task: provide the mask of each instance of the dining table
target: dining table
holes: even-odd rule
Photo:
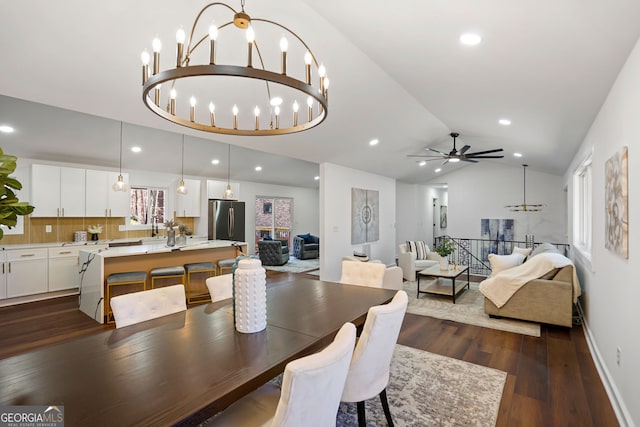
[[[390,302],[396,291],[362,286],[347,285],[305,278],[298,278],[287,282],[267,284],[267,325],[265,330],[249,334],[237,332],[234,327],[232,299],[195,306],[184,311],[126,327],[106,331],[0,360],[0,406],[33,405],[63,406],[65,426],[141,426],[198,425],[283,372],[288,362],[320,350],[330,343],[341,326],[347,321],[362,326],[370,307]]]

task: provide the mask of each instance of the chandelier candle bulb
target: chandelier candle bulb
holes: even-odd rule
[[[149,66],[150,56],[147,50],[144,50],[141,55],[142,67],[142,78],[143,82],[142,84],[146,83],[147,80],[149,75]]]
[[[159,106],[160,102],[161,86],[160,84],[156,86],[154,92],[154,102],[156,106]]]
[[[255,118],[255,130],[258,130],[259,128],[259,120],[260,110],[258,106],[256,106],[254,110]]]
[[[286,59],[288,47],[288,42],[286,38],[282,37],[280,41],[280,47],[282,54],[282,67],[281,65],[283,75],[286,75]]]
[[[237,123],[238,107],[235,105],[234,105],[232,110],[234,118],[233,119],[233,127],[236,131],[237,130],[238,122]]]
[[[255,33],[252,27],[248,27],[246,31],[246,37],[248,44],[248,62],[247,67],[252,68],[252,55],[253,45],[255,38]]]
[[[185,34],[184,30],[181,28],[176,32],[177,50],[177,62],[176,66],[181,68],[182,64],[183,49],[185,38]]]
[[[196,98],[192,96],[190,99],[190,121],[193,122],[195,121],[195,114]]]
[[[311,85],[311,65],[312,57],[309,51],[307,51],[304,56],[305,65],[306,77],[306,81],[308,85]]]
[[[280,107],[278,106],[276,106],[274,110],[275,110],[275,128],[278,129],[279,129],[279,121]]]
[[[213,24],[209,27],[210,49],[210,63],[211,65],[215,65],[215,42],[217,38],[218,32],[218,28],[214,25]]]
[[[176,99],[177,93],[175,89],[171,89],[170,96],[170,113],[173,115],[175,115],[175,109]]]
[[[213,127],[215,127],[215,117],[214,113],[215,107],[213,103],[211,102],[210,101],[209,107],[211,123],[212,128]]]
[[[313,118],[313,99],[312,97],[308,97],[307,99],[308,111],[308,121],[311,122]]]
[[[154,75],[158,73],[159,71],[159,66],[160,58],[159,58],[161,47],[161,42],[157,37],[153,39],[152,43],[153,53],[154,51],[153,60],[153,73]]]
[[[298,101],[294,101],[293,108],[293,125],[294,127],[297,126],[298,122],[298,114],[299,106],[297,102]]]

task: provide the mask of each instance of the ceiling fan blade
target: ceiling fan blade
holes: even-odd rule
[[[504,158],[503,154],[499,156],[466,156],[463,160],[466,158],[467,159],[497,159]]]
[[[407,157],[412,157],[427,158],[440,159],[444,157],[440,155],[427,155],[429,154],[423,155],[418,154],[414,155],[407,155]]]
[[[468,158],[461,158],[461,160],[466,162],[479,163],[477,162],[479,161],[475,160]]]
[[[483,151],[478,152],[470,153],[466,155],[467,157],[479,155],[492,153],[504,151],[503,150],[501,147],[500,149],[496,149]]]
[[[428,147],[425,149],[432,151],[441,155],[447,156],[448,154],[449,153],[445,153]]]
[[[461,148],[461,150],[457,153],[459,154],[463,154],[470,149],[470,146],[468,145],[466,145]]]

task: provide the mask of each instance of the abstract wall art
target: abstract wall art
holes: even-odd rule
[[[626,146],[606,161],[605,166],[605,247],[611,251],[625,258],[628,258],[628,150]]]
[[[369,190],[352,188],[352,208],[351,231],[351,244],[358,244],[367,242],[371,242],[379,240],[379,192],[375,190]]]
[[[443,229],[447,228],[447,206],[443,205],[441,205],[440,208],[440,228]]]
[[[481,255],[483,260],[488,260],[488,254],[493,253],[501,255],[504,255],[505,245],[498,243],[502,241],[514,241],[514,219],[481,219],[481,239],[486,240],[482,242]]]

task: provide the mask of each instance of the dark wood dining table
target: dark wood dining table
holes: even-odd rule
[[[396,291],[366,287],[345,285],[309,279],[299,279],[267,287],[267,329],[248,335],[234,330],[231,300],[197,306],[182,312],[123,328],[109,331],[37,350],[0,361],[0,405],[64,405],[65,426],[195,425],[202,422],[282,372],[288,362],[319,350],[332,341],[339,328],[346,322],[362,325],[369,307],[389,302]]]

